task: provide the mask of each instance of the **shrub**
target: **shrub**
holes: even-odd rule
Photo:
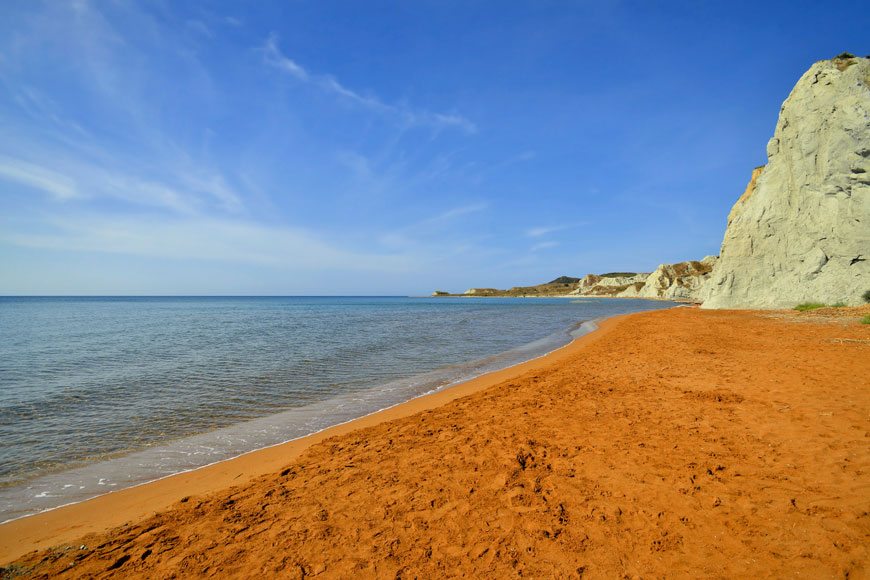
[[[822,308],[827,306],[826,304],[817,302],[805,302],[794,307],[794,310],[801,312]]]
[[[844,302],[840,301],[832,305],[832,307],[837,308],[842,308],[847,306],[848,305]]]
[[[859,319],[859,323],[863,324],[867,324],[870,325],[870,315],[866,315]]]
[[[855,55],[851,53],[847,52],[844,52],[834,58],[839,59],[848,59],[855,58]]]
[[[867,302],[870,303],[870,290],[867,290],[867,291],[863,293],[862,297],[866,303]]]
[[[562,284],[564,285],[578,283],[582,279],[573,277],[565,276],[561,276],[545,284]]]

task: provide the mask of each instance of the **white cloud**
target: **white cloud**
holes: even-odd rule
[[[227,184],[223,176],[217,173],[206,171],[201,169],[194,172],[186,172],[181,175],[180,181],[193,191],[208,195],[216,200],[221,209],[231,212],[238,212],[243,209],[243,205],[242,201],[235,191]]]
[[[32,118],[38,120],[46,119],[62,130],[69,131],[78,139],[91,137],[88,133],[80,124],[64,117],[60,107],[56,101],[41,91],[29,85],[13,82],[4,82],[14,100],[24,112]],[[6,81],[0,74],[0,82]]]
[[[9,198],[2,208],[0,239],[15,256],[75,256],[98,263],[115,253],[127,264],[180,264],[201,260],[220,270],[226,264],[226,277],[245,270],[232,264],[254,264],[292,278],[294,270],[373,272],[372,279],[384,279],[383,271],[400,278],[452,258],[469,261],[490,250],[477,230],[470,235],[460,226],[490,206],[474,197],[440,203],[428,193],[438,186],[454,187],[452,155],[416,150],[403,141],[410,126],[475,132],[475,124],[453,111],[433,112],[397,101],[393,104],[344,85],[338,77],[309,70],[281,53],[273,36],[255,58],[285,84],[302,83],[323,100],[338,102],[366,120],[386,120],[388,141],[353,143],[361,153],[339,154],[339,159],[353,170],[354,188],[324,188],[301,177],[299,186],[291,169],[271,173],[273,149],[264,150],[265,161],[253,152],[274,144],[271,134],[236,129],[235,119],[223,119],[231,102],[209,82],[212,71],[222,81],[223,68],[209,69],[196,56],[213,45],[201,37],[228,32],[218,20],[212,29],[199,21],[176,19],[174,29],[132,4],[120,3],[110,10],[83,1],[78,5],[49,3],[20,34],[21,47],[11,50],[12,39],[0,43],[0,89],[8,92],[9,115],[0,134],[0,198]],[[401,230],[401,244],[378,244],[388,221],[347,223],[320,209],[338,195],[335,190],[367,200],[369,195],[382,193],[375,203],[401,203],[402,215],[417,215],[420,222]],[[164,96],[180,89],[197,109],[189,118],[176,115],[185,108],[164,107]],[[26,74],[49,56],[63,75]],[[292,196],[322,197],[310,213],[298,210]],[[304,164],[304,144],[284,150],[282,139],[274,148]],[[218,146],[213,126],[222,139],[240,139],[227,148]],[[131,26],[149,32],[141,37],[123,33]],[[259,95],[275,87],[245,87]],[[33,255],[22,247],[49,251]],[[293,210],[293,225],[282,225]],[[314,170],[320,158],[311,155]]]
[[[221,175],[200,170],[194,170],[174,176],[166,175],[170,182],[160,177],[141,177],[135,173],[109,172],[93,168],[87,178],[91,187],[91,191],[101,196],[119,199],[135,205],[165,208],[179,214],[193,215],[207,213],[213,207],[231,213],[237,213],[243,210],[242,200],[226,183]]]
[[[527,162],[535,158],[538,154],[533,150],[526,150],[514,155],[512,155],[496,163],[481,167],[477,170],[475,178],[479,181],[492,174],[499,174],[509,167],[518,164]]]
[[[201,35],[210,39],[214,39],[215,35],[214,31],[206,24],[199,20],[194,19],[190,19],[185,22],[185,26],[190,30],[197,34]]]
[[[8,231],[0,233],[0,240],[23,247],[66,251],[110,253],[152,257],[185,261],[196,260],[266,265],[276,269],[334,269],[343,271],[406,272],[414,269],[414,261],[401,254],[373,254],[343,250],[321,240],[305,229],[268,227],[249,222],[203,218],[161,219],[132,218],[100,215],[77,214],[51,217],[43,223],[39,233]]]
[[[196,213],[197,202],[174,188],[159,182],[145,180],[115,173],[107,173],[99,175],[95,175],[94,186],[96,190],[104,192],[106,196],[122,200],[136,205],[165,208],[177,213],[192,215]]]
[[[264,45],[264,55],[266,63],[288,73],[302,81],[307,82],[309,78],[307,71],[291,59],[283,55],[277,46],[277,35],[271,34]]]
[[[526,237],[539,237],[565,229],[571,226],[562,225],[557,226],[553,226],[539,227],[528,228],[525,232]]]
[[[536,252],[540,250],[546,249],[558,246],[560,242],[552,241],[546,241],[533,245],[530,249],[531,252]]]
[[[358,178],[372,178],[374,172],[372,168],[372,164],[368,157],[354,151],[340,151],[337,155],[338,161],[346,167]]]
[[[427,111],[418,111],[385,103],[374,96],[365,96],[344,86],[334,76],[327,74],[316,75],[308,72],[305,68],[283,54],[278,46],[278,36],[273,33],[267,39],[263,46],[264,59],[267,64],[288,74],[302,82],[314,85],[323,91],[346,99],[375,112],[397,116],[410,126],[427,126],[439,128],[455,127],[467,133],[474,133],[478,130],[475,124],[461,115],[449,113],[435,113]]]
[[[450,220],[451,219],[463,215],[482,211],[488,208],[489,204],[485,202],[481,202],[473,204],[453,208],[425,221],[430,222]]]
[[[0,178],[17,183],[49,193],[54,199],[65,200],[82,196],[77,190],[75,181],[66,175],[17,159],[0,156]]]
[[[240,198],[220,174],[199,168],[187,168],[174,174],[168,171],[165,175],[151,176],[131,168],[126,169],[106,170],[92,163],[79,160],[61,159],[58,155],[58,169],[49,169],[45,166],[20,159],[0,155],[0,180],[16,183],[48,193],[55,200],[73,200],[82,201],[106,198],[121,200],[133,205],[167,209],[174,213],[192,215],[205,212],[213,207],[228,213],[241,213],[245,208]],[[35,157],[48,159],[53,156],[40,150]]]
[[[414,248],[442,256],[478,250],[478,243],[482,237],[479,233],[474,235],[475,240],[471,241],[467,235],[456,235],[452,222],[462,216],[486,210],[490,204],[486,202],[480,202],[450,209],[428,218],[415,222],[396,230],[385,233],[379,236],[380,243],[386,247],[399,248]]]

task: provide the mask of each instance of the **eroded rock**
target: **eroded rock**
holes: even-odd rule
[[[782,107],[774,135],[767,145],[768,165],[753,172],[752,182],[730,213],[718,263],[702,295],[704,308],[787,308],[806,301],[860,305],[861,295],[870,288],[870,116],[870,60],[862,58],[835,59],[817,62],[801,77]]]

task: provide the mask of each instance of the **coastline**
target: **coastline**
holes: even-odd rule
[[[612,319],[567,347],[471,387],[470,382],[412,402],[430,404],[390,416],[388,411],[348,425],[293,453],[280,454],[268,472],[264,461],[254,461],[257,477],[239,463],[225,474],[227,481],[209,493],[195,492],[196,482],[176,489],[185,496],[146,517],[87,537],[76,527],[64,546],[27,554],[4,572],[40,578],[166,577],[399,578],[488,577],[608,578],[659,577],[697,578],[870,577],[870,392],[866,390],[870,328],[856,322],[854,310],[811,314],[671,308]]]
[[[487,299],[572,299],[584,301],[614,300],[647,300],[661,302],[672,302],[681,305],[693,306],[702,304],[699,302],[686,299],[677,299],[661,297],[655,297],[596,295],[575,295],[571,294],[563,295],[529,295],[507,296],[495,296],[452,294],[450,295],[436,296],[432,295],[415,297],[418,298],[464,298]]]
[[[160,298],[61,300],[28,299],[9,303],[12,319],[5,329],[4,353],[10,362],[10,387],[3,403],[12,404],[0,502],[0,524],[227,459],[322,430],[461,381],[536,357],[570,342],[577,334],[577,321],[605,317],[641,309],[673,307],[673,303],[633,301],[575,305],[566,300],[547,301],[548,309],[539,301],[425,301],[394,297],[354,298],[223,298],[215,299]],[[56,309],[63,315],[108,310],[117,316],[101,316],[99,328],[81,329],[88,341],[32,336],[22,344],[13,340],[17,320],[20,325]],[[101,349],[98,338],[119,331],[132,312],[151,313],[158,321],[128,334],[136,340],[118,341]],[[29,352],[54,341],[63,347],[42,358],[40,381],[24,381]],[[273,335],[272,322],[291,314],[315,321]],[[177,325],[191,329],[197,347],[181,339],[189,331],[171,332],[164,341],[160,329]],[[98,352],[98,364],[64,367],[65,360],[90,360]],[[120,405],[104,405],[106,392],[118,396]],[[28,404],[37,410],[34,420],[27,420]],[[53,430],[52,424],[68,424],[69,429]],[[342,324],[345,315],[353,313],[350,324]],[[16,401],[16,388],[26,387]],[[235,324],[240,316],[251,324]],[[66,332],[78,334],[74,323]],[[386,310],[396,317],[378,316]]]
[[[456,399],[479,391],[532,371],[540,365],[556,362],[588,342],[589,338],[605,332],[620,319],[631,315],[625,314],[601,320],[597,319],[577,324],[592,324],[596,327],[558,348],[533,359],[476,377],[471,379],[305,436],[245,453],[235,457],[74,503],[68,504],[0,524],[0,566],[10,562],[28,552],[67,542],[83,535],[98,532],[139,520],[171,505],[186,496],[211,493],[247,482],[254,478],[280,469],[310,447],[326,439],[438,407]]]

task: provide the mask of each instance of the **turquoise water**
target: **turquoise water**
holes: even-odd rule
[[[305,435],[476,376],[539,356],[569,342],[580,322],[630,312],[671,307],[673,303],[638,300],[602,300],[575,304],[566,299],[416,298],[382,297],[258,297],[28,298],[0,297],[0,522],[200,466]]]

